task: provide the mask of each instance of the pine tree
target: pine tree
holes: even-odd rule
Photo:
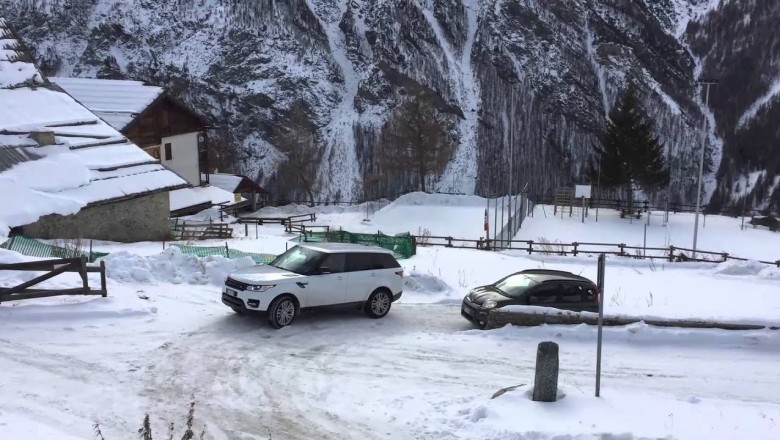
[[[635,89],[630,86],[623,94],[610,113],[604,129],[598,136],[599,144],[594,146],[595,154],[590,166],[592,179],[595,182],[600,169],[600,185],[607,188],[625,188],[629,197],[629,210],[633,209],[633,189],[638,188],[650,193],[669,184],[669,170],[663,154],[664,147],[654,132],[654,124],[646,115],[638,102]]]

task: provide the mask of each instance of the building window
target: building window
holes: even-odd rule
[[[172,147],[171,143],[167,143],[164,145],[165,151],[165,160],[168,161],[173,159],[172,151]]]

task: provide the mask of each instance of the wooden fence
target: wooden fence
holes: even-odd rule
[[[173,226],[171,233],[173,240],[198,240],[231,238],[233,231],[229,224],[219,223],[200,223],[184,221]]]
[[[0,302],[67,295],[99,295],[103,297],[107,296],[105,264],[101,261],[99,266],[88,266],[86,257],[75,258],[47,260],[6,264],[0,264],[0,270],[48,272],[15,286],[0,289]],[[82,287],[67,289],[31,289],[31,287],[56,276],[68,272],[80,274],[82,281]],[[101,286],[99,290],[91,289],[89,285],[88,273],[100,273]]]
[[[726,252],[716,252],[700,250],[696,250],[697,258],[692,258],[693,249],[672,246],[666,247],[654,247],[632,246],[621,243],[604,243],[582,242],[564,243],[528,240],[510,240],[502,242],[502,250],[516,250],[526,252],[530,255],[535,254],[570,256],[583,256],[603,254],[642,259],[655,259],[673,262],[725,262],[730,260],[745,261],[749,259],[733,256]],[[435,246],[469,248],[485,250],[496,250],[492,240],[480,239],[478,240],[439,236],[426,236],[412,235],[417,246]],[[759,261],[765,264],[774,265],[780,268],[780,260],[775,261]]]

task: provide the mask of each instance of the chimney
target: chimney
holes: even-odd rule
[[[29,137],[33,139],[37,142],[39,146],[43,146],[54,145],[56,142],[54,132],[50,131],[32,131],[29,136]]]

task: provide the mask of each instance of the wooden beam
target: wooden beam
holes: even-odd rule
[[[108,296],[107,295],[106,279],[105,262],[101,260],[99,269],[100,273],[101,283],[101,295],[104,297]]]
[[[77,263],[81,260],[78,258],[68,258],[64,259],[58,259],[34,261],[26,262],[14,263],[0,264],[0,270],[34,271],[48,271],[55,270],[55,268],[64,264],[72,264]]]
[[[103,295],[104,291],[93,290],[89,290],[86,292],[81,288],[71,288],[73,289],[51,290],[27,290],[19,293],[9,294],[0,294],[0,302],[30,299],[60,296],[82,295],[91,296]]]
[[[19,285],[11,287],[6,289],[0,290],[0,293],[5,294],[11,294],[16,292],[20,292],[31,286],[54,277],[70,270],[71,271],[78,268],[77,264],[71,263],[66,263],[45,274],[32,279]]]

